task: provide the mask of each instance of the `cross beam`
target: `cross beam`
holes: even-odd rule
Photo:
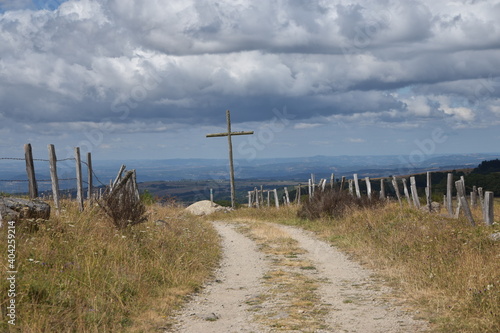
[[[251,135],[255,133],[253,131],[249,131],[231,132],[230,110],[226,110],[227,132],[223,133],[207,134],[206,137],[221,137],[226,136],[228,137],[229,153],[230,175],[231,197],[231,204],[234,209],[235,203],[235,196],[234,173],[233,159],[232,146],[232,141],[231,137],[238,135]]]

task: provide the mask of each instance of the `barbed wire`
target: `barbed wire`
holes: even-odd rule
[[[12,160],[23,161],[27,160],[25,158],[7,157],[0,157],[0,160]],[[107,186],[106,184],[101,181],[93,169],[91,171],[93,176],[99,184],[103,186]],[[0,180],[0,182],[29,182],[29,180]],[[57,159],[56,162],[72,161],[76,161],[76,158],[67,158],[63,159]],[[70,181],[77,180],[77,178],[66,178],[60,179],[60,178],[57,180],[62,181]],[[47,162],[51,161],[47,159],[33,159],[33,161]],[[37,182],[52,182],[52,180],[37,180]],[[88,169],[89,168],[89,164],[85,161],[81,161],[81,163],[86,165]],[[83,183],[89,184],[88,183],[88,182],[83,181]]]

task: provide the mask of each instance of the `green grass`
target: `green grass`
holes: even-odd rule
[[[184,216],[180,209],[149,206],[150,219],[145,223],[118,231],[97,207],[88,207],[84,213],[79,213],[74,203],[65,202],[60,216],[53,215],[49,221],[35,223],[23,222],[16,225],[17,311],[16,327],[6,324],[5,308],[9,300],[6,293],[2,292],[0,300],[2,309],[0,331],[7,332],[148,332],[168,324],[168,316],[182,301],[185,295],[196,290],[211,273],[219,258],[218,236],[206,223],[193,217]],[[8,287],[6,278],[1,278],[0,287],[4,292]],[[7,254],[6,241],[1,241],[0,253]],[[167,220],[166,224],[158,225],[154,223],[156,219]],[[7,234],[5,226],[1,231],[1,237],[6,240]],[[2,268],[6,272],[7,258],[5,254]]]

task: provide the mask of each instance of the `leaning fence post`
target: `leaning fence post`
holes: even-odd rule
[[[38,197],[38,189],[35,174],[31,143],[30,145],[29,143],[24,145],[26,168],[28,178],[29,186],[29,194],[31,199],[33,199]]]
[[[344,176],[342,176],[340,185],[340,189],[338,190],[343,191],[345,183],[346,177]]]
[[[371,199],[372,193],[372,191],[370,179],[369,177],[365,177],[365,180],[367,188],[367,195],[369,199]]]
[[[91,154],[89,151],[87,154],[87,158],[88,178],[88,188],[87,199],[88,199],[91,204],[93,199],[92,193],[93,195],[93,176],[92,161]]]
[[[274,189],[273,192],[274,192],[274,196],[276,208],[279,208],[279,200],[278,198],[277,189]]]
[[[455,181],[455,185],[457,189],[457,194],[459,198],[461,206],[462,206],[465,214],[472,226],[475,226],[475,224],[469,205],[465,196],[465,186],[463,180]]]
[[[52,190],[54,202],[54,204],[57,212],[59,209],[59,186],[57,172],[57,160],[55,150],[55,148],[53,144],[48,144],[49,160],[50,170],[51,176],[52,186]]]
[[[287,187],[284,187],[286,202],[287,205],[290,205],[289,193]]]
[[[411,207],[412,206],[412,202],[410,198],[409,192],[407,184],[407,180],[406,178],[402,178],[404,191],[405,196],[409,206]]]
[[[410,179],[410,187],[414,205],[417,209],[420,209],[420,201],[418,195],[417,187],[416,184],[416,180],[414,176],[411,176]]]
[[[74,150],[75,154],[76,166],[77,189],[77,201],[79,206],[79,210],[82,211],[84,210],[83,199],[82,173],[81,164],[80,148],[75,146]]]
[[[485,194],[483,211],[485,224],[489,226],[493,225],[494,219],[494,193],[491,191],[486,191]]]
[[[396,196],[401,207],[402,205],[401,198],[399,189],[397,181],[397,179],[394,175],[392,178],[392,184],[395,190]]]

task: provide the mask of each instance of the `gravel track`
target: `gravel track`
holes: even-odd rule
[[[314,264],[315,269],[306,273],[319,282],[320,286],[317,291],[323,305],[327,306],[328,312],[324,319],[325,328],[314,332],[400,333],[413,332],[425,332],[428,328],[425,322],[413,319],[411,314],[389,297],[390,289],[374,278],[373,273],[348,258],[335,248],[316,238],[313,233],[292,227],[272,224],[296,240],[305,253],[299,255],[304,259]],[[169,332],[275,332],[285,332],[281,329],[274,329],[256,321],[251,304],[253,300],[267,291],[262,279],[277,258],[261,253],[254,242],[236,230],[238,223],[212,222],[222,239],[223,259],[214,281],[208,283],[201,293],[193,296],[191,300],[176,317],[177,324]],[[304,326],[299,332],[313,332]],[[283,300],[274,300],[274,305],[281,304]],[[260,313],[267,311],[265,306],[259,309]]]

